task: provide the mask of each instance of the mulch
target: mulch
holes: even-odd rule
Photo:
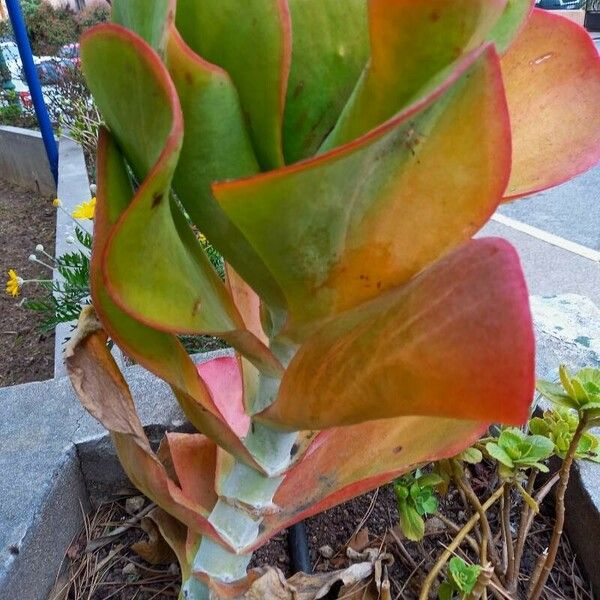
[[[2,289],[0,293],[0,376],[0,387],[52,378],[54,367],[54,333],[42,333],[39,329],[41,319],[39,315],[22,307],[23,295],[13,298],[4,292],[8,269],[14,269],[24,279],[49,278],[49,271],[43,267],[28,261],[29,255],[35,252],[35,246],[40,243],[52,255],[55,242],[55,210],[51,203],[52,198],[46,198],[35,193],[24,190],[0,180],[0,271],[2,275]]]
[[[345,551],[348,545],[362,548],[368,538],[368,546],[393,554],[395,560],[389,571],[392,599],[415,600],[420,590],[420,584],[437,557],[454,537],[434,516],[428,524],[425,539],[418,544],[401,538],[398,543],[389,533],[390,528],[397,534],[398,513],[392,486],[384,487],[327,511],[306,521],[311,562],[315,571],[329,571],[349,566]],[[179,590],[179,570],[176,564],[157,566],[148,564],[132,552],[130,545],[146,538],[138,522],[110,543],[93,552],[85,552],[86,545],[92,540],[104,536],[114,528],[133,518],[125,510],[125,497],[101,506],[88,517],[86,529],[70,548],[66,558],[67,567],[55,589],[62,593],[48,600],[164,600],[177,598]],[[546,600],[594,600],[589,584],[566,537],[564,537],[558,559],[542,598]],[[544,514],[537,519],[527,541],[521,585],[522,594],[536,557],[540,555],[549,542],[552,520],[551,514]],[[288,576],[292,574],[288,555],[287,532],[281,532],[255,553],[250,567],[277,566]],[[457,493],[450,492],[441,502],[440,511],[456,522],[463,522],[471,515],[466,515]],[[327,545],[334,553],[330,559],[323,558],[321,549]],[[462,550],[458,553],[468,560],[475,558]],[[490,513],[492,524],[497,517]]]

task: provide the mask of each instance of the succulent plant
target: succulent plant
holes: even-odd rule
[[[181,558],[185,598],[204,598],[243,578],[252,551],[285,527],[400,476],[422,463],[454,455],[475,442],[491,421],[519,425],[526,420],[534,386],[534,344],[526,285],[516,251],[503,239],[471,239],[501,203],[555,185],[594,165],[600,157],[600,59],[586,33],[569,21],[533,9],[530,0],[446,0],[418,3],[396,0],[113,0],[113,22],[86,31],[81,42],[82,68],[106,124],[99,144],[97,201],[91,274],[94,315],[86,311],[67,357],[71,376],[82,402],[111,432],[122,463],[133,483],[165,510],[155,515],[159,528]],[[108,336],[130,357],[168,383],[198,434],[168,434],[156,454],[150,446],[128,389],[105,345]],[[195,364],[182,347],[178,335],[218,335],[234,349],[230,355]],[[215,272],[196,237],[199,231],[225,259],[226,282]]]

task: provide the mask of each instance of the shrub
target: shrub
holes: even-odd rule
[[[55,8],[46,2],[42,2],[38,5],[32,7],[25,17],[26,24],[29,35],[33,53],[39,56],[54,55],[62,45],[78,41],[80,29],[75,17],[73,10],[67,7]]]

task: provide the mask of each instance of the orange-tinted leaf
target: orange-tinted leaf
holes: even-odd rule
[[[184,494],[194,502],[201,506],[209,513],[217,502],[217,496],[214,486],[216,465],[217,445],[205,436],[200,434],[182,434],[166,432],[167,446],[179,484]]]
[[[297,340],[305,337],[322,320],[374,297],[406,281],[445,252],[472,236],[487,220],[498,205],[508,180],[510,165],[510,132],[497,55],[491,46],[468,57],[435,93],[361,139],[311,160],[257,177],[212,186],[219,203],[261,256],[286,296],[289,315],[284,333]]]
[[[513,163],[511,177],[506,193],[507,200],[536,192],[563,182],[588,169],[600,161],[600,56],[588,33],[570,20],[536,8],[526,25],[501,61],[511,120],[513,145]]]
[[[372,57],[336,126],[323,145],[322,152],[351,141],[384,122],[439,84],[441,79],[448,76],[447,69],[456,61],[482,44],[504,10],[507,0],[438,0],[434,3],[408,0],[370,0],[369,5],[369,25]]]
[[[405,415],[442,416],[451,418],[520,424],[527,418],[534,387],[534,343],[528,295],[518,256],[510,244],[498,238],[483,238],[466,244],[428,268],[407,284],[332,320],[303,344],[287,369],[276,401],[262,415],[270,424],[291,429],[319,429]]]
[[[227,415],[232,416],[236,406],[242,412],[234,417],[237,427],[235,432],[214,401],[208,388],[199,376],[196,367],[175,335],[153,329],[135,320],[114,304],[104,286],[101,265],[101,259],[110,230],[130,201],[133,192],[123,159],[113,139],[105,130],[101,130],[98,154],[98,179],[97,202],[94,226],[94,239],[90,275],[91,290],[94,307],[109,335],[126,354],[172,386],[187,417],[195,427],[213,439],[242,461],[259,468],[239,437],[248,433],[239,427],[246,420],[241,403],[227,406]]]

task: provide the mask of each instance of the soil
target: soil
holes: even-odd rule
[[[355,545],[359,531],[358,539],[368,536],[368,547],[381,549],[392,554],[395,560],[388,571],[393,599],[415,600],[420,590],[420,584],[438,556],[454,537],[435,516],[428,520],[425,539],[418,544],[400,537],[400,544],[388,533],[391,528],[397,533],[398,514],[392,486],[387,486],[311,518],[306,521],[311,562],[315,571],[329,571],[349,566],[345,553],[348,544]],[[131,543],[147,538],[137,524],[111,543],[94,553],[85,553],[85,546],[92,539],[106,535],[107,531],[131,518],[124,510],[125,499],[102,506],[91,518],[92,522],[68,551],[69,573],[56,587],[63,595],[50,596],[49,600],[78,600],[82,598],[93,600],[164,600],[176,598],[179,590],[179,570],[176,564],[152,567],[130,550]],[[593,595],[566,537],[564,536],[558,558],[542,598],[546,600],[593,600]],[[524,597],[525,586],[537,556],[547,547],[552,526],[552,516],[542,515],[536,520],[527,541],[519,598]],[[251,567],[277,566],[288,576],[292,574],[288,556],[287,533],[282,531],[254,555]],[[451,491],[440,503],[440,512],[457,523],[464,523],[468,517],[456,491]],[[320,548],[328,545],[334,553],[330,560],[322,558]],[[497,515],[490,511],[490,521],[493,531],[497,523]],[[460,550],[459,554],[467,560],[476,560],[470,553]],[[516,502],[512,520],[517,518],[519,507]]]
[[[54,368],[54,333],[41,332],[38,328],[42,319],[38,314],[22,307],[23,294],[16,298],[9,296],[4,290],[8,270],[13,269],[24,279],[48,279],[49,271],[41,266],[28,261],[29,254],[34,253],[36,244],[42,244],[47,252],[53,253],[55,242],[55,210],[51,203],[52,198],[46,198],[14,186],[0,180],[0,271],[3,277],[0,298],[0,346],[2,350],[0,357],[0,387],[35,381],[42,381],[52,377]]]

